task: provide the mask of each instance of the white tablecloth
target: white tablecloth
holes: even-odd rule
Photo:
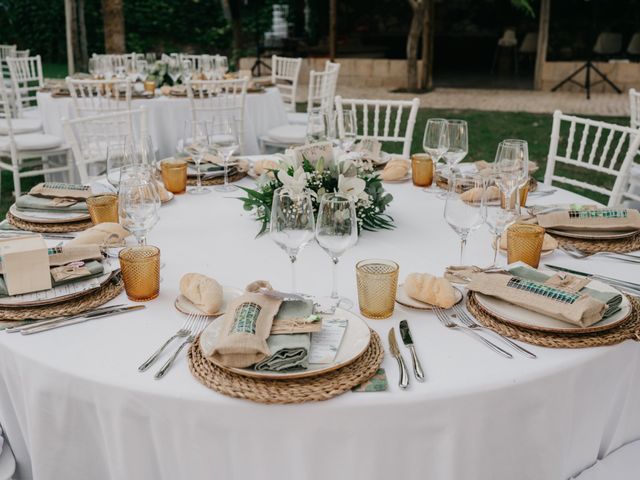
[[[177,141],[182,137],[184,129],[184,122],[190,119],[189,108],[189,100],[185,97],[171,97],[159,96],[152,99],[133,99],[132,108],[146,107],[147,111],[149,132],[159,153],[161,158],[174,155]],[[246,99],[244,121],[244,155],[260,154],[258,139],[270,129],[276,126],[288,123],[285,109],[278,88],[269,88],[263,93],[253,93],[247,94]],[[61,121],[62,117],[73,118],[72,101],[70,97],[52,97],[50,93],[40,91],[37,95],[38,104],[43,120],[44,131],[49,134],[63,136]]]
[[[444,329],[433,315],[397,307],[392,319],[366,322],[386,340],[387,331],[402,318],[409,319],[428,380],[420,385],[412,378],[408,392],[399,390],[396,361],[387,354],[384,363],[391,388],[385,393],[348,393],[324,402],[285,406],[269,406],[227,397],[205,388],[190,375],[184,355],[162,381],[153,380],[154,369],[141,375],[136,367],[182,324],[183,317],[172,308],[181,274],[194,271],[208,274],[228,285],[242,287],[256,279],[269,279],[276,288],[289,289],[288,257],[267,237],[254,239],[259,226],[232,195],[214,193],[207,196],[180,196],[162,208],[161,220],[148,238],[150,243],[160,246],[165,266],[159,299],[147,303],[146,310],[32,336],[0,334],[0,419],[17,458],[20,478],[53,479],[168,479],[207,478],[232,479],[439,479],[536,480],[569,479],[640,437],[640,347],[634,340],[606,348],[565,350],[527,346],[540,357],[535,361],[515,354],[512,361],[499,356],[465,334]],[[363,234],[358,244],[344,255],[340,267],[341,293],[356,300],[354,263],[363,258],[390,258],[399,262],[401,279],[413,270],[441,273],[446,266],[458,261],[458,238],[442,218],[443,202],[407,183],[386,187],[396,196],[389,211],[398,227],[393,231]],[[299,289],[319,296],[330,291],[331,261],[317,245],[310,245],[298,258]],[[638,267],[599,259],[582,262],[556,252],[545,261],[637,281]],[[482,228],[469,239],[467,260],[476,264],[489,264],[491,256],[489,233]],[[577,201],[578,196],[561,191],[540,202]],[[640,461],[632,455],[629,464],[637,471]],[[123,294],[113,302],[127,301]]]

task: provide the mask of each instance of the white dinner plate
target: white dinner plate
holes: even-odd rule
[[[207,314],[202,311],[187,298],[181,294],[177,296],[174,305],[177,310],[185,314],[194,314],[203,315],[211,317],[217,317],[223,314],[231,301],[243,294],[242,290],[238,288],[227,286],[222,286],[223,292],[223,301],[219,311],[211,314]]]
[[[409,296],[404,288],[404,284],[400,284],[397,289],[396,296],[396,302],[401,305],[414,309],[423,310],[431,310],[435,307],[430,304],[416,300]],[[458,288],[454,287],[455,292],[456,296],[456,300],[455,304],[458,304],[463,298],[463,294]]]
[[[339,349],[333,363],[327,364],[310,364],[306,370],[287,372],[263,372],[248,368],[235,368],[227,367],[208,357],[209,361],[222,368],[244,376],[267,379],[293,379],[313,376],[329,372],[347,365],[358,359],[369,346],[371,332],[364,320],[352,312],[338,308],[334,314],[328,315],[322,315],[323,319],[348,319],[348,325],[346,329]],[[209,357],[214,348],[219,331],[225,317],[221,316],[213,321],[204,331],[200,338],[200,346],[205,356]]]
[[[620,232],[612,233],[608,231],[589,231],[579,230],[573,231],[559,230],[547,228],[546,230],[548,233],[569,238],[592,240],[617,239],[621,239],[634,236],[640,233],[638,230],[626,232]]]
[[[632,307],[627,297],[623,294],[619,312],[589,327],[582,327],[561,321],[547,316],[509,303],[491,296],[475,293],[475,297],[479,305],[502,322],[529,329],[555,333],[591,333],[610,329],[626,320],[632,312]],[[593,279],[587,286],[596,290],[621,293],[611,286]]]
[[[54,223],[58,224],[82,221],[90,219],[90,215],[88,213],[66,212],[49,212],[34,210],[19,210],[14,203],[10,208],[10,213],[17,218],[32,223]]]

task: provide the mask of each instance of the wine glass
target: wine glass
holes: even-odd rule
[[[448,122],[446,119],[434,118],[427,121],[423,138],[423,150],[431,156],[434,166],[435,166],[449,148],[449,143]],[[428,192],[438,191],[438,188],[426,188],[422,190]]]
[[[240,145],[237,127],[237,123],[233,117],[224,118],[224,117],[213,122],[212,130],[210,140],[211,149],[219,156],[223,158],[224,172],[224,185],[215,185],[214,190],[222,192],[229,192],[237,189],[237,187],[228,183],[228,169],[230,160],[233,153],[237,151]]]
[[[453,173],[454,166],[464,159],[468,152],[468,126],[466,121],[462,120],[448,120],[447,125],[449,144],[447,151],[443,155],[447,165],[449,174]]]
[[[296,284],[295,263],[299,253],[314,237],[315,226],[313,208],[311,198],[308,192],[293,193],[282,187],[274,190],[270,222],[270,235],[274,242],[287,253],[291,262],[291,291],[296,293]]]
[[[120,177],[122,168],[133,164],[134,162],[130,142],[124,137],[113,138],[107,145],[106,164],[106,173],[107,181],[117,190],[120,183]]]
[[[342,128],[341,147],[344,152],[349,152],[355,143],[357,135],[357,121],[355,113],[351,110],[343,110],[338,121],[342,121]]]
[[[320,109],[316,109],[308,112],[308,120],[306,136],[307,143],[313,143],[323,141],[327,139],[327,135],[325,117],[324,112]]]
[[[144,82],[147,79],[149,70],[149,65],[147,61],[143,59],[141,60],[137,60],[136,63],[136,68],[137,78],[138,78]]]
[[[215,74],[215,63],[212,57],[208,55],[203,55],[201,62],[201,70],[206,80],[212,80]]]
[[[119,216],[121,225],[135,237],[139,246],[146,245],[146,237],[151,229],[157,222],[159,217],[160,199],[155,185],[148,172],[148,166],[128,167],[122,175],[118,196],[119,204]]]
[[[154,65],[156,61],[156,54],[157,53],[149,52],[145,54],[145,58],[149,66],[150,65]]]
[[[492,175],[485,178],[486,183],[484,204],[485,212],[484,216],[486,224],[493,236],[493,241],[494,253],[493,262],[489,268],[497,266],[497,256],[500,245],[501,237],[507,228],[516,221],[517,217],[513,214],[514,212],[501,206],[500,198],[490,198],[492,187],[497,185],[497,175]]]
[[[181,67],[179,62],[177,58],[173,57],[169,57],[167,63],[167,73],[171,79],[173,85],[177,85],[177,81],[181,74]]]
[[[190,80],[191,80],[193,73],[193,69],[192,62],[189,60],[183,60],[182,63],[182,73],[183,83],[185,83]]]
[[[484,201],[485,197],[484,192],[485,186],[484,179],[478,175],[463,175],[454,173],[449,181],[449,189],[446,196],[444,211],[444,218],[450,226],[459,236],[461,241],[460,258],[460,265],[463,265],[463,257],[464,251],[468,237],[471,231],[478,229],[484,222]]]
[[[515,139],[502,140],[498,147],[495,160],[495,171],[497,174],[497,183],[505,196],[506,202],[506,207],[511,210],[511,198],[517,191],[518,187],[528,180],[528,145],[526,141]],[[516,194],[516,205],[515,212],[517,213],[520,208],[519,195]]]
[[[196,166],[197,176],[197,182],[196,187],[189,189],[188,194],[206,194],[210,193],[210,189],[202,186],[200,165],[204,155],[209,149],[209,137],[206,122],[202,121],[188,121],[185,122],[183,138],[178,143],[178,152],[191,157]]]
[[[333,275],[331,299],[335,306],[342,305],[346,308],[352,308],[353,302],[348,299],[338,297],[338,264],[340,256],[348,249],[357,243],[358,237],[356,210],[354,200],[337,193],[327,193],[322,196],[318,212],[315,233],[316,240],[321,247],[330,257],[333,263]]]

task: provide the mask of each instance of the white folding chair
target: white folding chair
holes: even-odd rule
[[[5,59],[11,58],[16,56],[17,47],[14,45],[2,44],[0,47],[0,63],[2,78],[9,78],[9,69]]]
[[[410,156],[413,133],[420,102],[418,98],[406,101],[388,100],[344,99],[340,96],[335,96],[336,113],[338,121],[338,133],[341,138],[344,134],[343,111],[350,110],[355,113],[357,126],[356,139],[371,138],[384,142],[402,143],[402,154],[405,158]],[[403,122],[406,122],[403,130]]]
[[[16,57],[21,58],[30,56],[30,49],[25,49],[23,50],[16,50],[15,58]]]
[[[63,144],[63,140],[58,137],[42,133],[28,133],[18,134],[13,131],[13,122],[10,105],[6,89],[2,81],[0,84],[0,118],[5,122],[7,135],[0,137],[0,172],[4,170],[12,172],[13,178],[15,197],[21,196],[21,179],[23,178],[62,172],[68,175],[67,182],[72,178],[72,164],[69,160],[69,148]]]
[[[203,59],[209,55],[203,55],[183,54],[179,54],[178,56],[181,66],[183,61],[189,61],[191,64],[193,72],[199,72],[202,67]]]
[[[639,131],[628,127],[563,114],[560,110],[553,113],[553,124],[544,182],[549,187],[555,182],[570,185],[601,194],[608,198],[607,206],[614,206],[620,203],[623,186],[628,177],[632,163],[640,145]],[[570,166],[562,175],[555,172],[558,164]],[[613,185],[610,189],[602,184],[606,177]]]
[[[640,127],[640,93],[633,88],[629,89],[630,113],[630,127],[636,129]]]
[[[62,119],[63,130],[65,138],[71,149],[73,154],[74,163],[79,175],[80,182],[85,184],[103,174],[106,169],[107,151],[109,144],[118,143],[124,143],[127,138],[146,138],[148,133],[146,112],[145,107],[134,110],[126,110],[91,116],[80,117],[72,120]]]
[[[248,78],[228,80],[191,80],[186,82],[187,94],[190,102],[191,116],[194,121],[199,120],[216,123],[220,118],[234,119],[239,137],[240,153],[242,153],[244,146],[244,121],[246,94]]]
[[[278,89],[282,98],[287,112],[295,112],[296,108],[296,96],[299,74],[302,62],[302,58],[292,58],[273,55],[271,65],[271,79]]]
[[[309,74],[309,85],[307,95],[307,106],[306,113],[302,112],[297,112],[287,113],[288,122],[295,125],[306,125],[308,121],[308,113],[314,110],[321,110],[330,113],[333,109],[333,104],[337,87],[337,83],[340,69],[340,64],[327,61],[325,64],[325,70],[321,72],[312,70]]]
[[[41,57],[38,55],[31,57],[8,58],[7,62],[9,69],[13,94],[14,94],[17,113],[18,118],[40,118],[37,102],[37,93],[44,85]]]
[[[77,117],[88,116],[118,111],[131,110],[131,100],[132,88],[130,79],[114,80],[95,80],[75,79],[67,76],[66,81],[71,96],[73,108]]]

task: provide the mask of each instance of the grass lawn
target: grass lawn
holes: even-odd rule
[[[480,160],[493,161],[497,145],[503,138],[517,138],[526,139],[529,144],[530,159],[538,163],[540,168],[535,175],[538,180],[542,180],[546,163],[552,120],[551,114],[536,114],[516,112],[492,112],[469,110],[421,109],[418,114],[412,148],[413,152],[422,151],[422,137],[427,118],[455,118],[467,120],[469,127],[469,154],[464,161],[473,161]],[[0,213],[3,217],[13,201],[13,185],[10,173],[3,171],[0,202]],[[593,118],[628,126],[628,117],[594,117]],[[586,192],[572,187],[568,188],[600,202],[603,198],[592,192]],[[40,178],[23,179],[23,191],[28,191],[29,187],[38,182]],[[401,152],[401,146],[397,144],[384,149],[388,152],[397,153]],[[601,182],[608,183],[604,177]]]

